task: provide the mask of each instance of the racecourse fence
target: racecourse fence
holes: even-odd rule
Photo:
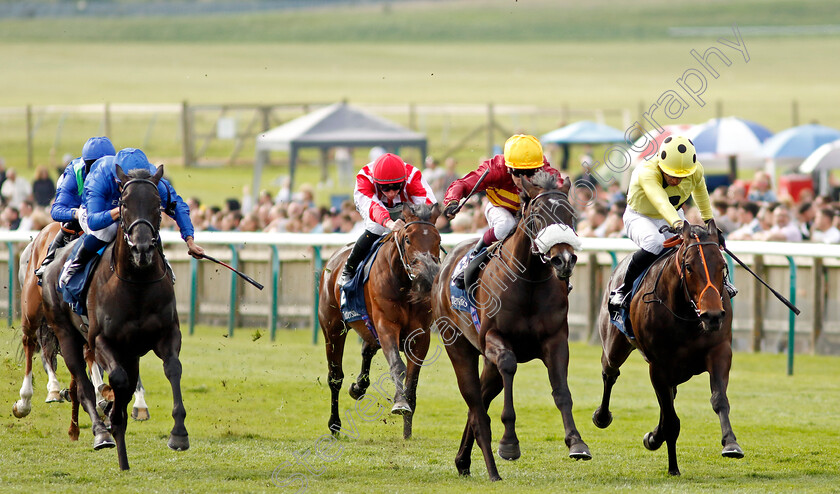
[[[196,232],[196,241],[208,250],[208,254],[232,265],[265,286],[261,292],[223,267],[207,261],[198,262],[187,255],[185,246],[176,232],[164,231],[162,235],[168,257],[176,275],[176,299],[184,334],[190,333],[196,324],[227,326],[231,338],[238,328],[263,328],[273,338],[279,329],[313,328],[313,343],[320,339],[317,318],[318,277],[325,262],[334,251],[356,238],[345,234],[283,234],[227,232]],[[731,241],[728,248],[776,289],[801,309],[801,315],[796,317],[753,277],[730,260],[730,270],[741,293],[733,300],[733,345],[736,350],[778,353],[791,350],[801,353],[840,354],[840,304],[832,303],[840,291],[840,246],[796,243]],[[572,280],[575,289],[571,292],[569,315],[570,339],[598,343],[597,317],[612,268],[621,256],[637,249],[629,239],[585,239]],[[36,232],[0,232],[0,240],[6,247],[0,251],[0,317],[5,317],[10,327],[20,315],[20,287],[17,277],[20,253]],[[444,246],[449,248],[476,235],[447,234],[442,236]]]

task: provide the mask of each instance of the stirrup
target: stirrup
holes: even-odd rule
[[[455,286],[460,289],[463,290],[465,289],[465,275],[466,267],[465,269],[459,272],[452,281]]]
[[[342,272],[339,277],[336,283],[339,287],[343,287],[352,279],[353,275],[353,274],[347,272],[347,270],[342,270]]]
[[[611,292],[608,302],[608,305],[611,310],[626,309],[629,307],[629,293],[623,293],[621,290],[617,289]]]

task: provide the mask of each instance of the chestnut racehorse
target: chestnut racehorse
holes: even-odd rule
[[[342,365],[345,340],[350,327],[362,338],[362,366],[356,381],[349,387],[350,396],[356,400],[363,399],[370,384],[370,363],[378,349],[382,348],[389,366],[389,373],[396,389],[391,413],[403,415],[404,439],[412,436],[412,421],[416,408],[416,389],[422,364],[430,344],[431,309],[429,297],[433,280],[439,269],[440,235],[434,224],[440,213],[438,206],[410,205],[405,204],[402,213],[403,225],[397,230],[387,234],[380,240],[382,244],[371,268],[369,279],[363,286],[368,315],[378,335],[378,341],[361,320],[350,323],[344,322],[340,309],[340,287],[336,286],[336,281],[350,252],[350,246],[337,251],[328,261],[320,277],[319,321],[325,340],[331,398],[331,410],[328,426],[335,435],[341,428],[339,409],[339,397],[344,375]],[[401,359],[399,351],[406,353],[407,365]]]

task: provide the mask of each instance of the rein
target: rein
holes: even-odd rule
[[[412,272],[410,265],[405,258],[405,252],[404,243],[407,236],[407,232],[405,236],[404,234],[398,242],[396,234],[392,236],[398,251],[398,256],[408,277],[412,281],[416,280],[417,275]],[[428,221],[421,220],[417,220],[406,223],[403,228],[407,230],[408,226],[419,224],[429,225],[436,229],[434,224]]]

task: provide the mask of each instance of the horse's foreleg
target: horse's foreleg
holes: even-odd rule
[[[399,354],[399,328],[393,324],[388,322],[383,318],[379,318],[376,325],[380,338],[380,343],[389,366],[389,375],[395,387],[394,402],[391,412],[392,414],[403,415],[413,412],[406,399],[404,382],[406,377],[406,366]],[[377,383],[381,383],[381,377]]]
[[[651,366],[650,376],[660,407],[660,422],[658,426],[653,432],[646,434],[643,442],[647,448],[652,450],[657,449],[663,440],[667,443],[668,463],[668,473],[675,476],[680,474],[677,462],[676,445],[680,430],[680,422],[674,407],[675,388],[667,384],[667,377],[658,375]]]
[[[609,408],[612,388],[620,375],[620,367],[632,352],[633,348],[624,336],[612,328],[606,335],[602,330],[602,339],[604,339],[601,358],[602,368],[603,391],[601,405],[594,411],[592,419],[594,424],[600,428],[607,428],[611,423],[613,418]]]
[[[490,481],[501,480],[493,457],[490,420],[482,399],[482,387],[478,372],[478,361],[480,355],[465,338],[459,338],[446,347],[455,372],[460,391],[469,409],[467,422],[459,450],[455,459],[455,465],[460,475],[470,476],[471,454],[474,439],[477,443],[482,452]]]
[[[743,458],[744,453],[738,444],[729,419],[730,404],[727,395],[728,380],[731,363],[731,349],[727,343],[725,347],[717,352],[710,352],[707,358],[707,365],[710,376],[711,398],[711,404],[720,421],[722,433],[722,456],[730,458]]]
[[[356,382],[352,383],[349,390],[349,394],[353,399],[358,400],[364,396],[370,384],[370,377],[369,377],[371,362],[378,349],[377,345],[363,341],[361,354],[362,358],[361,370],[357,378]]]
[[[406,400],[411,410],[411,412],[404,415],[404,439],[408,439],[412,436],[413,416],[416,412],[416,392],[419,381],[419,374],[428,351],[430,341],[429,332],[420,333],[417,338],[411,339],[405,343],[405,351],[407,362],[407,366],[405,382],[405,392]]]
[[[507,342],[504,341],[493,331],[487,333],[484,353],[486,358],[496,366],[502,378],[504,393],[504,402],[501,416],[501,420],[504,425],[505,429],[499,445],[499,455],[505,460],[516,460],[521,456],[519,442],[515,430],[515,422],[516,418],[513,400],[513,381],[517,366],[517,360],[515,354],[508,347]]]
[[[134,395],[134,403],[131,416],[135,420],[140,421],[144,421],[150,418],[149,410],[145,401],[145,391],[141,379],[138,373],[137,383]]]
[[[544,352],[545,357],[544,362],[547,368],[553,398],[556,406],[560,412],[564,424],[565,434],[565,443],[569,449],[569,457],[578,460],[588,460],[592,457],[589,449],[576,427],[572,413],[573,401],[568,385],[568,368],[569,354],[567,341],[565,337],[556,339],[548,344]]]
[[[23,330],[22,343],[25,354],[25,374],[19,394],[20,398],[13,406],[13,413],[15,417],[22,418],[28,415],[31,410],[31,399],[33,395],[32,377],[32,359],[35,351],[36,341],[34,337],[27,334],[29,329],[25,327]]]
[[[111,431],[116,442],[120,470],[129,470],[126,447],[125,436],[127,425],[127,410],[138,374],[139,358],[135,357],[121,360],[101,335],[96,337],[96,359],[100,366],[108,372],[110,387],[113,393],[114,400],[108,415],[111,423]],[[97,374],[92,367],[92,374]]]

